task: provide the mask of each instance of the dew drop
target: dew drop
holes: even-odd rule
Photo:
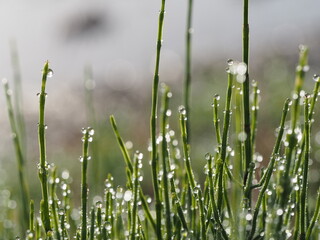
[[[229,66],[233,65],[234,62],[233,59],[229,59],[228,58],[227,63]]]
[[[178,107],[180,114],[185,115],[186,115],[186,111],[185,107],[181,105],[180,107],[179,105],[179,109]]]
[[[242,62],[240,62],[237,67],[237,73],[240,75],[245,75],[247,71],[247,67],[246,63]]]
[[[81,132],[82,134],[86,134],[87,133],[87,129],[83,128],[82,127]]]
[[[101,201],[97,201],[95,205],[97,209],[98,208],[102,208],[102,202]]]
[[[51,78],[52,77],[54,73],[52,69],[48,69],[47,76],[49,78]]]
[[[244,83],[246,79],[246,76],[244,75],[237,75],[236,79],[238,83]]]
[[[5,78],[2,79],[2,84],[4,85],[8,84],[8,80]]]
[[[315,82],[319,82],[320,80],[320,76],[318,74],[314,74],[313,79]]]
[[[93,128],[88,128],[88,132],[90,136],[93,136],[95,132]]]
[[[253,220],[251,219],[253,218],[252,214],[247,214],[245,217],[247,221]]]
[[[283,210],[282,209],[278,209],[276,212],[277,215],[280,216],[283,214]]]
[[[302,68],[303,72],[308,72],[310,68],[310,66],[308,65],[303,66],[303,70]]]
[[[247,137],[247,134],[244,132],[240,132],[238,135],[238,140],[242,142],[246,141]]]
[[[132,191],[128,190],[124,193],[124,195],[123,199],[128,202],[129,201],[132,199]]]

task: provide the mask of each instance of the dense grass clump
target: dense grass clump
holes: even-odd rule
[[[320,239],[319,224],[320,196],[308,191],[311,145],[311,129],[314,122],[314,113],[320,86],[320,76],[314,75],[314,89],[311,95],[302,90],[308,68],[308,48],[301,44],[292,100],[283,98],[282,114],[279,118],[279,126],[276,131],[275,143],[269,159],[264,161],[261,155],[256,152],[256,134],[258,127],[259,93],[258,83],[250,80],[249,71],[249,39],[248,0],[244,0],[243,17],[243,58],[241,62],[228,59],[226,71],[227,86],[224,106],[220,106],[220,97],[217,93],[212,100],[213,117],[216,145],[211,152],[202,154],[206,162],[204,169],[205,181],[200,181],[192,166],[191,150],[198,145],[191,146],[190,124],[191,43],[192,13],[193,2],[190,0],[188,6],[186,36],[186,55],[184,93],[184,105],[179,107],[179,129],[175,131],[171,128],[171,117],[170,103],[172,95],[168,86],[160,83],[159,71],[165,14],[165,0],[162,1],[159,17],[155,67],[152,90],[149,157],[145,157],[140,151],[132,153],[128,150],[118,127],[115,116],[110,116],[110,122],[125,163],[126,186],[116,186],[111,175],[105,180],[103,193],[94,197],[92,205],[90,201],[88,165],[98,172],[99,168],[89,154],[100,149],[90,149],[95,131],[92,127],[82,128],[82,154],[80,158],[81,172],[81,204],[80,209],[73,207],[74,200],[71,196],[70,176],[68,171],[59,172],[58,168],[46,160],[46,136],[45,111],[47,79],[53,74],[48,62],[44,64],[39,101],[39,116],[38,131],[39,153],[38,175],[41,183],[42,200],[35,204],[29,193],[25,177],[23,117],[19,108],[13,106],[8,81],[3,81],[16,154],[21,194],[19,223],[22,229],[21,236],[26,239],[91,239],[178,239],[245,239],[249,240],[268,239]],[[0,225],[0,234],[3,239],[12,239],[19,231]],[[143,159],[149,160],[152,179],[143,179]],[[152,181],[153,197],[147,196],[141,184],[142,181]],[[7,209],[0,209],[3,218],[9,218],[11,210]],[[4,197],[2,192],[1,199],[10,203],[9,196]],[[92,104],[91,91],[87,102]],[[35,210],[35,205],[40,207],[39,214]],[[103,184],[93,181],[91,185]],[[224,114],[221,122],[220,118],[220,112]],[[192,120],[202,116],[191,116]]]

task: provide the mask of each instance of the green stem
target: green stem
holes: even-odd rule
[[[307,197],[308,177],[309,167],[310,145],[310,122],[308,114],[309,114],[309,95],[306,95],[305,100],[305,126],[306,142],[304,154],[304,165],[303,170],[302,187],[300,199],[300,240],[304,240],[306,236],[307,224]]]
[[[230,124],[231,112],[232,89],[233,83],[233,75],[230,73],[228,73],[228,84],[226,96],[226,102],[224,114],[224,120],[223,133],[222,138],[221,153],[220,157],[221,163],[218,180],[218,186],[217,205],[219,213],[221,213],[222,204],[223,198],[223,183],[224,169],[226,162],[227,151],[228,143],[228,136]]]
[[[60,229],[58,221],[57,208],[56,190],[56,181],[55,183],[56,177],[56,170],[55,166],[52,173],[51,194],[51,207],[53,219],[54,226],[57,239],[58,240],[62,239],[61,238]]]
[[[251,141],[252,147],[252,152],[255,152],[255,143],[257,128],[257,119],[259,107],[259,95],[260,91],[258,88],[257,82],[255,80],[252,85],[253,87],[253,98],[252,115],[251,127],[252,131]]]
[[[190,158],[190,154],[189,153],[190,147],[187,141],[187,133],[186,124],[187,120],[186,115],[186,111],[184,107],[182,106],[179,107],[180,115],[180,124],[181,134],[183,145],[184,160],[185,164],[186,171],[191,189],[192,192],[196,185],[194,178],[194,175],[192,169]]]
[[[249,94],[250,96],[249,87],[249,29],[248,16],[249,0],[243,0],[243,11],[243,61],[247,66],[247,71],[245,75],[245,80],[243,83],[243,120],[244,120],[243,124],[243,128],[246,135],[245,146],[245,168],[244,185],[246,186],[245,191],[245,196],[246,207],[250,208],[251,204],[251,178],[252,172],[251,168],[252,158],[251,132],[250,119],[250,105]]]
[[[110,120],[113,130],[118,142],[118,144],[125,160],[126,166],[128,170],[127,171],[128,182],[132,185],[132,180],[131,180],[133,172],[133,166],[127,149],[125,146],[124,142],[119,133],[117,125],[115,119],[113,115],[110,115]],[[147,202],[140,185],[139,193],[143,208],[147,218],[150,222],[154,230],[156,231],[156,224],[152,216]]]
[[[313,120],[315,103],[317,102],[320,85],[320,79],[318,75],[315,75],[313,79],[316,82],[314,86],[313,93],[310,105],[309,119],[311,122],[312,125]],[[298,173],[298,169],[299,169],[301,165],[302,157],[304,151],[305,145],[305,134],[304,132],[301,146],[301,151],[297,158],[298,160],[295,165],[293,170],[293,174],[296,175]]]
[[[311,235],[316,222],[318,220],[320,211],[320,193],[318,190],[318,195],[316,205],[314,214],[309,224],[306,235],[306,239],[310,239],[310,237]]]
[[[81,177],[81,214],[82,212],[81,219],[81,240],[86,240],[87,238],[87,207],[88,195],[87,174],[87,169],[89,157],[89,144],[92,140],[92,136],[94,132],[92,128],[88,127],[87,129],[82,129],[83,136],[82,139],[83,143],[82,148],[82,157],[80,157],[80,161],[82,162]]]
[[[219,147],[221,145],[221,141],[220,124],[220,120],[218,114],[218,109],[219,105],[218,101],[220,100],[220,96],[216,94],[213,99],[213,121],[215,129],[216,135],[216,140]]]
[[[159,14],[157,44],[156,59],[154,75],[152,93],[152,102],[150,123],[151,137],[152,152],[151,153],[151,161],[152,173],[153,187],[155,199],[156,211],[156,228],[157,240],[162,239],[161,222],[162,205],[160,198],[160,191],[157,177],[158,173],[157,169],[158,163],[158,156],[156,138],[156,134],[157,128],[156,124],[157,114],[159,78],[160,57],[162,42],[163,28],[165,9],[165,0],[162,0],[161,9]]]
[[[44,227],[47,234],[52,231],[50,218],[49,211],[48,190],[47,173],[46,150],[45,127],[46,129],[45,120],[45,107],[46,95],[47,95],[45,91],[46,87],[47,76],[53,72],[49,69],[49,65],[48,60],[44,66],[43,70],[41,90],[39,97],[40,104],[39,109],[38,137],[40,155],[39,176],[40,180],[42,189],[43,210],[42,214]]]
[[[252,226],[250,234],[248,239],[250,240],[253,239],[256,228],[258,216],[263,199],[266,191],[269,185],[270,180],[272,175],[276,159],[277,159],[280,150],[282,137],[284,132],[285,122],[286,117],[289,110],[289,106],[291,105],[291,100],[287,99],[284,106],[281,120],[279,133],[273,150],[270,162],[264,175],[265,176],[265,180],[263,182],[262,188],[260,192],[259,193],[258,198],[254,212],[252,220]]]
[[[138,208],[137,204],[138,200],[139,182],[139,164],[141,164],[141,160],[143,160],[138,156],[140,155],[136,153],[134,156],[134,175],[133,195],[133,200],[132,215],[131,234],[131,240],[135,240],[136,239],[137,221],[137,208]]]
[[[192,25],[192,20],[193,4],[193,0],[188,0],[187,15],[186,37],[186,45],[185,72],[184,93],[184,106],[185,104],[187,118],[190,119],[190,93],[191,73],[191,50],[192,30],[193,32]],[[190,142],[190,121],[188,121],[187,124],[188,140],[187,138],[189,144]]]
[[[2,81],[4,88],[6,98],[9,120],[11,126],[12,136],[12,137],[14,145],[17,162],[18,168],[19,181],[20,185],[21,199],[22,206],[21,209],[22,213],[21,214],[21,224],[24,228],[28,226],[29,216],[28,210],[29,202],[29,193],[25,176],[25,162],[24,155],[22,150],[21,141],[21,134],[17,129],[17,124],[16,119],[14,115],[12,102],[11,99],[11,94],[12,92],[9,87],[8,82],[5,78]]]
[[[169,193],[170,195],[169,186],[169,180],[170,164],[168,167],[167,163],[168,161],[167,140],[166,136],[167,134],[167,128],[168,117],[167,113],[168,111],[169,99],[171,95],[167,86],[164,86],[164,89],[162,101],[162,121],[161,125],[163,141],[162,139],[162,151],[163,183],[163,189],[165,204],[166,219],[167,237],[168,240],[171,240],[172,236],[172,228],[171,215],[170,198]]]

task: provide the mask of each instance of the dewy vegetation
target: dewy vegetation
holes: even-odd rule
[[[190,139],[190,94],[191,70],[192,0],[188,2],[186,37],[186,54],[184,96],[184,106],[179,107],[180,134],[176,135],[170,126],[170,100],[172,96],[168,86],[160,84],[159,72],[165,13],[165,0],[162,0],[159,17],[156,56],[152,93],[150,128],[151,135],[150,156],[150,160],[153,188],[153,198],[147,197],[141,187],[143,154],[139,152],[132,153],[127,149],[114,116],[109,118],[126,166],[126,187],[114,186],[112,175],[105,180],[102,200],[90,205],[89,199],[87,171],[90,165],[96,170],[95,159],[90,160],[90,146],[93,139],[94,131],[91,127],[81,129],[83,146],[80,162],[82,171],[81,178],[81,206],[79,210],[72,207],[68,172],[62,172],[59,178],[57,168],[48,162],[46,157],[45,116],[46,88],[47,80],[53,73],[48,62],[44,64],[39,102],[39,114],[38,133],[40,162],[37,168],[41,185],[42,199],[40,203],[34,203],[30,198],[25,175],[25,133],[21,108],[19,75],[17,73],[15,83],[17,92],[14,106],[11,97],[12,93],[7,80],[3,81],[16,156],[21,193],[19,224],[22,228],[21,239],[91,239],[178,239],[232,239],[236,240],[281,239],[320,239],[319,223],[320,197],[308,191],[311,142],[311,129],[314,122],[314,111],[319,93],[320,79],[318,75],[314,75],[314,93],[308,94],[302,90],[308,65],[308,47],[301,45],[292,100],[285,99],[273,150],[269,160],[263,162],[262,156],[255,152],[259,99],[258,83],[249,78],[249,21],[248,17],[249,1],[244,0],[243,9],[243,57],[242,62],[227,60],[226,78],[228,82],[224,107],[220,107],[220,95],[213,96],[213,123],[217,145],[210,153],[205,153],[203,157],[208,162],[205,166],[205,182],[199,182],[192,167]],[[4,239],[12,239],[15,234],[19,234],[17,229],[11,231],[2,226],[0,236]],[[178,152],[183,152],[183,162],[179,161]],[[219,111],[223,111],[223,122],[219,118]],[[80,215],[80,220],[72,217],[76,212]],[[35,213],[35,204],[40,207],[39,213]],[[159,104],[159,87],[162,90]]]

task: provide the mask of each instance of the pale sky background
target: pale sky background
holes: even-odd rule
[[[88,1],[36,0],[21,1],[16,0],[6,1],[1,0],[0,5],[0,77],[12,78],[9,45],[10,38],[16,40],[19,52],[24,85],[29,90],[33,89],[34,84],[39,84],[40,71],[45,60],[49,60],[55,73],[54,81],[69,85],[77,81],[82,81],[84,65],[91,63],[96,76],[106,76],[105,81],[115,68],[117,73],[122,65],[125,71],[132,73],[136,76],[135,81],[141,80],[150,75],[154,59],[157,21],[160,1],[152,0],[92,0]],[[303,1],[299,0],[250,0],[251,43],[252,59],[261,52],[279,51],[286,50],[296,52],[300,43],[309,44],[311,48],[320,48],[320,42],[311,38],[320,35],[319,27],[320,19],[320,1],[316,0]],[[220,58],[224,59],[241,57],[241,48],[242,0],[194,0],[194,34],[193,49],[195,60]],[[163,68],[177,64],[177,69],[182,68],[184,47],[184,37],[186,14],[186,0],[167,0],[163,54]],[[87,18],[91,19],[88,24]]]

